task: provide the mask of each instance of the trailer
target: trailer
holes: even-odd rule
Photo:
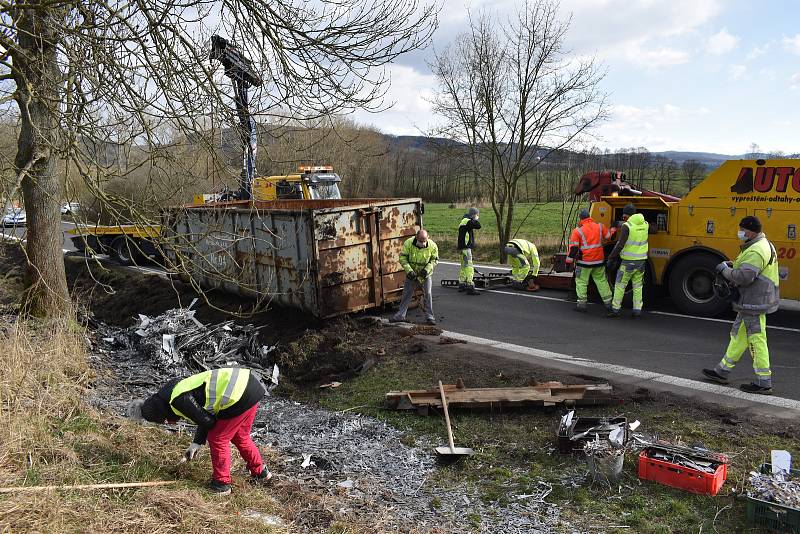
[[[299,309],[322,318],[383,306],[400,300],[405,277],[399,258],[403,242],[415,234],[422,224],[423,205],[420,198],[380,199],[238,201],[169,209],[162,213],[161,237],[167,268],[179,272],[205,288],[216,289]]]

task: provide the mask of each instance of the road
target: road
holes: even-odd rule
[[[25,239],[27,229],[24,227],[0,227],[0,239],[4,238],[7,236],[14,238]],[[65,252],[75,250],[75,248],[69,238],[69,234],[65,232],[75,227],[75,224],[67,221],[62,221],[61,224],[63,236],[64,235],[62,248]]]
[[[606,363],[688,379],[702,381],[701,368],[714,366],[723,354],[728,340],[732,316],[718,319],[707,319],[684,316],[678,313],[666,298],[654,303],[645,303],[645,319],[635,321],[624,313],[621,319],[607,319],[603,305],[590,305],[588,314],[578,314],[564,292],[544,290],[535,293],[521,292],[510,289],[487,290],[480,296],[470,296],[439,285],[441,278],[457,278],[458,266],[441,262],[434,273],[434,308],[440,327],[445,330]],[[781,310],[768,317],[768,337],[776,395],[800,401],[800,363],[797,346],[800,341],[800,312]],[[746,353],[731,376],[734,387],[752,379],[752,362]],[[423,320],[419,311],[410,311],[409,319]]]

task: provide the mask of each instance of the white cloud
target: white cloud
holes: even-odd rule
[[[689,53],[685,51],[667,47],[662,47],[655,49],[645,49],[642,43],[631,43],[624,55],[627,60],[639,66],[651,69],[666,66],[670,66],[683,64],[689,61],[690,57]]]
[[[747,71],[747,67],[744,65],[730,65],[728,72],[728,76],[729,80],[734,81],[742,79]]]
[[[716,55],[722,55],[731,51],[738,45],[738,38],[730,33],[724,26],[719,32],[713,35],[707,40],[706,47],[709,54]]]
[[[756,59],[761,56],[768,52],[771,47],[773,43],[772,42],[768,42],[761,46],[756,46],[747,54],[746,59],[751,60]]]
[[[784,48],[788,51],[797,55],[800,55],[800,32],[793,37],[784,37],[783,40]]]
[[[790,85],[791,89],[796,90],[800,89],[800,72],[793,74],[790,79]]]

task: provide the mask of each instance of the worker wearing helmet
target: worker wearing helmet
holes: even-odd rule
[[[512,284],[515,289],[524,289],[528,291],[537,291],[539,287],[536,282],[540,266],[540,260],[536,246],[532,243],[523,239],[513,239],[505,245],[504,252],[508,257],[510,265],[512,269]]]
[[[405,320],[406,314],[411,303],[417,287],[421,287],[423,294],[423,299],[422,303],[428,324],[432,325],[436,324],[435,316],[433,312],[432,293],[432,273],[439,261],[438,246],[429,236],[426,230],[420,229],[415,236],[408,239],[404,242],[400,256],[399,261],[406,274],[401,300],[398,311],[389,321],[394,322],[400,322]]]
[[[459,292],[465,292],[469,295],[478,295],[480,294],[475,288],[474,279],[473,251],[475,244],[474,230],[482,228],[479,222],[479,209],[471,206],[463,217],[459,225],[457,246],[461,259],[461,264],[459,272]]]
[[[641,318],[643,303],[643,290],[644,276],[648,254],[648,237],[649,225],[642,214],[637,213],[634,204],[627,204],[623,209],[623,223],[620,228],[619,237],[616,246],[609,255],[609,266],[618,266],[611,308],[607,316],[611,318],[619,317],[623,297],[629,281],[632,285],[633,295],[633,318]]]
[[[603,246],[604,241],[609,239],[615,234],[616,228],[610,229],[592,219],[587,209],[582,209],[579,214],[579,224],[571,233],[569,240],[569,251],[566,263],[576,263],[575,272],[575,281],[577,297],[576,311],[587,312],[587,300],[589,281],[593,280],[606,307],[611,311],[612,293],[606,276],[605,257]]]
[[[717,267],[717,272],[738,289],[738,295],[732,305],[737,314],[730,335],[730,341],[724,356],[714,369],[702,369],[703,374],[708,378],[718,383],[727,384],[729,374],[748,347],[751,353],[756,380],[749,384],[741,384],[740,389],[748,393],[772,394],[772,383],[766,332],[766,314],[773,313],[778,309],[780,300],[779,287],[779,268],[775,249],[762,232],[762,226],[758,217],[748,216],[741,220],[737,234],[742,243],[740,253],[734,262],[722,262]]]
[[[209,488],[215,494],[226,495],[231,493],[231,466],[230,443],[234,444],[245,461],[254,482],[268,482],[272,475],[263,462],[259,451],[250,434],[258,406],[266,391],[255,372],[244,368],[220,368],[199,373],[183,379],[173,379],[146,400],[135,400],[128,407],[129,417],[154,423],[176,422],[181,418],[197,425],[193,440],[183,456],[186,461],[194,459],[203,444],[208,441],[213,472]]]

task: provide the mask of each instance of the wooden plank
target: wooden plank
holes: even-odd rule
[[[148,482],[118,483],[89,484],[81,485],[59,485],[37,486],[28,486],[8,487],[0,488],[0,494],[7,493],[32,492],[36,492],[56,490],[83,490],[114,489],[135,488],[161,486],[174,484],[178,481],[152,481]]]
[[[535,404],[551,406],[560,403],[572,403],[589,404],[608,399],[612,391],[611,385],[605,384],[577,385],[565,386],[559,382],[549,382],[533,386],[492,388],[465,388],[461,389],[451,385],[444,386],[448,393],[448,403],[452,405],[473,406],[499,404]],[[393,391],[386,394],[387,405],[399,409],[408,409],[412,407],[442,407],[439,391],[431,390],[411,390],[409,391]]]

